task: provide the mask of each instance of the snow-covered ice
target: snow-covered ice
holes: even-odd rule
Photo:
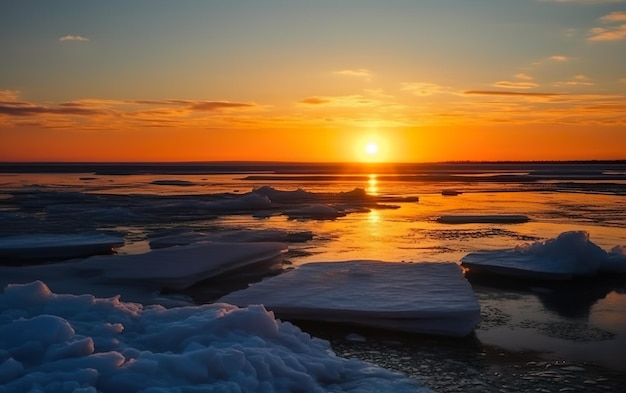
[[[29,234],[0,237],[0,259],[7,262],[16,261],[55,260],[83,257],[100,254],[108,254],[112,253],[114,248],[124,245],[124,239],[120,237],[102,233],[86,233],[84,234]]]
[[[568,231],[561,234],[555,238],[543,241],[520,245],[513,249],[482,251],[471,253],[461,259],[462,265],[474,271],[483,271],[496,274],[533,278],[562,280],[580,276],[594,275],[602,272],[613,273],[626,272],[626,257],[623,246],[616,246],[609,252],[605,251],[589,239],[589,233],[585,231]]]
[[[295,269],[252,285],[246,289],[226,295],[219,300],[241,306],[260,304],[273,311],[281,318],[296,320],[313,320],[348,323],[379,328],[418,333],[455,336],[465,336],[470,334],[479,322],[480,308],[472,288],[463,276],[459,266],[454,263],[398,263],[378,261],[347,261],[343,262],[320,262],[305,264]]]
[[[151,284],[163,289],[185,289],[200,281],[242,268],[262,264],[274,265],[280,263],[282,259],[282,255],[287,248],[285,244],[273,242],[261,243],[201,243],[153,250],[143,254],[118,255],[110,256],[95,256],[78,263],[75,268],[85,271],[94,271],[99,275],[95,278],[107,282],[125,282],[130,281],[141,284]]]
[[[333,353],[328,342],[312,337],[290,323],[276,320],[271,312],[259,306],[240,308],[227,304],[217,304],[171,308],[122,302],[117,298],[96,298],[90,295],[53,294],[41,280],[24,285],[8,285],[0,296],[0,393],[36,392],[115,393],[138,392],[238,392],[426,392],[430,391],[400,374],[373,366],[360,360],[340,358]]]
[[[493,215],[443,215],[436,220],[441,223],[452,224],[479,223],[522,223],[527,222],[531,219],[524,215],[504,215],[497,214]]]

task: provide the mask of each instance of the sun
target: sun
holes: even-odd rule
[[[379,144],[374,141],[370,141],[365,145],[364,149],[365,153],[370,157],[375,157],[379,152]]]

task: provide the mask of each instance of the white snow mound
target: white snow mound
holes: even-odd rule
[[[61,295],[52,293],[44,283],[38,281],[23,285],[9,285],[0,296],[0,391],[8,393],[33,392],[141,392],[314,392],[430,392],[404,376],[360,361],[341,358],[332,353],[328,342],[310,336],[289,323],[276,320],[272,313],[259,306],[240,308],[226,304],[217,304],[166,309],[160,306],[145,307],[139,304],[120,302],[118,298],[101,299],[88,295]]]
[[[555,238],[543,241],[520,245],[512,249],[485,251],[470,253],[461,259],[462,265],[472,270],[489,272],[504,275],[548,279],[570,279],[576,276],[586,276],[605,272],[609,273],[626,272],[626,255],[623,255],[623,246],[616,246],[609,253],[590,241],[588,231],[568,231],[561,234]]]

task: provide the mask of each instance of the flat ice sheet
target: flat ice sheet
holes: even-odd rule
[[[114,248],[124,245],[124,239],[120,237],[101,233],[88,233],[86,234],[31,234],[0,237],[0,258],[8,260],[26,260],[67,259],[107,253],[111,253]]]
[[[438,335],[463,336],[470,334],[478,323],[480,316],[479,305],[470,285],[464,278],[458,265],[454,263],[398,263],[377,261],[312,262],[278,276],[267,279],[248,288],[225,296],[220,301],[242,306],[253,304],[262,304],[282,318],[342,322],[387,329]]]
[[[150,251],[144,254],[129,255],[99,256],[88,258],[76,266],[77,269],[99,272],[101,278],[106,281],[132,280],[139,283],[144,282],[156,284],[162,288],[175,289],[185,289],[202,280],[244,267],[264,263],[277,262],[287,247],[283,243],[265,242],[263,243],[202,243],[185,246],[178,246]]]

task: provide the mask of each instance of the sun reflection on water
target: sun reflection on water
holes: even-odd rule
[[[374,196],[378,195],[378,190],[379,192],[378,186],[378,182],[377,175],[375,174],[370,174],[369,176],[367,188],[366,190],[367,194],[374,195]]]

